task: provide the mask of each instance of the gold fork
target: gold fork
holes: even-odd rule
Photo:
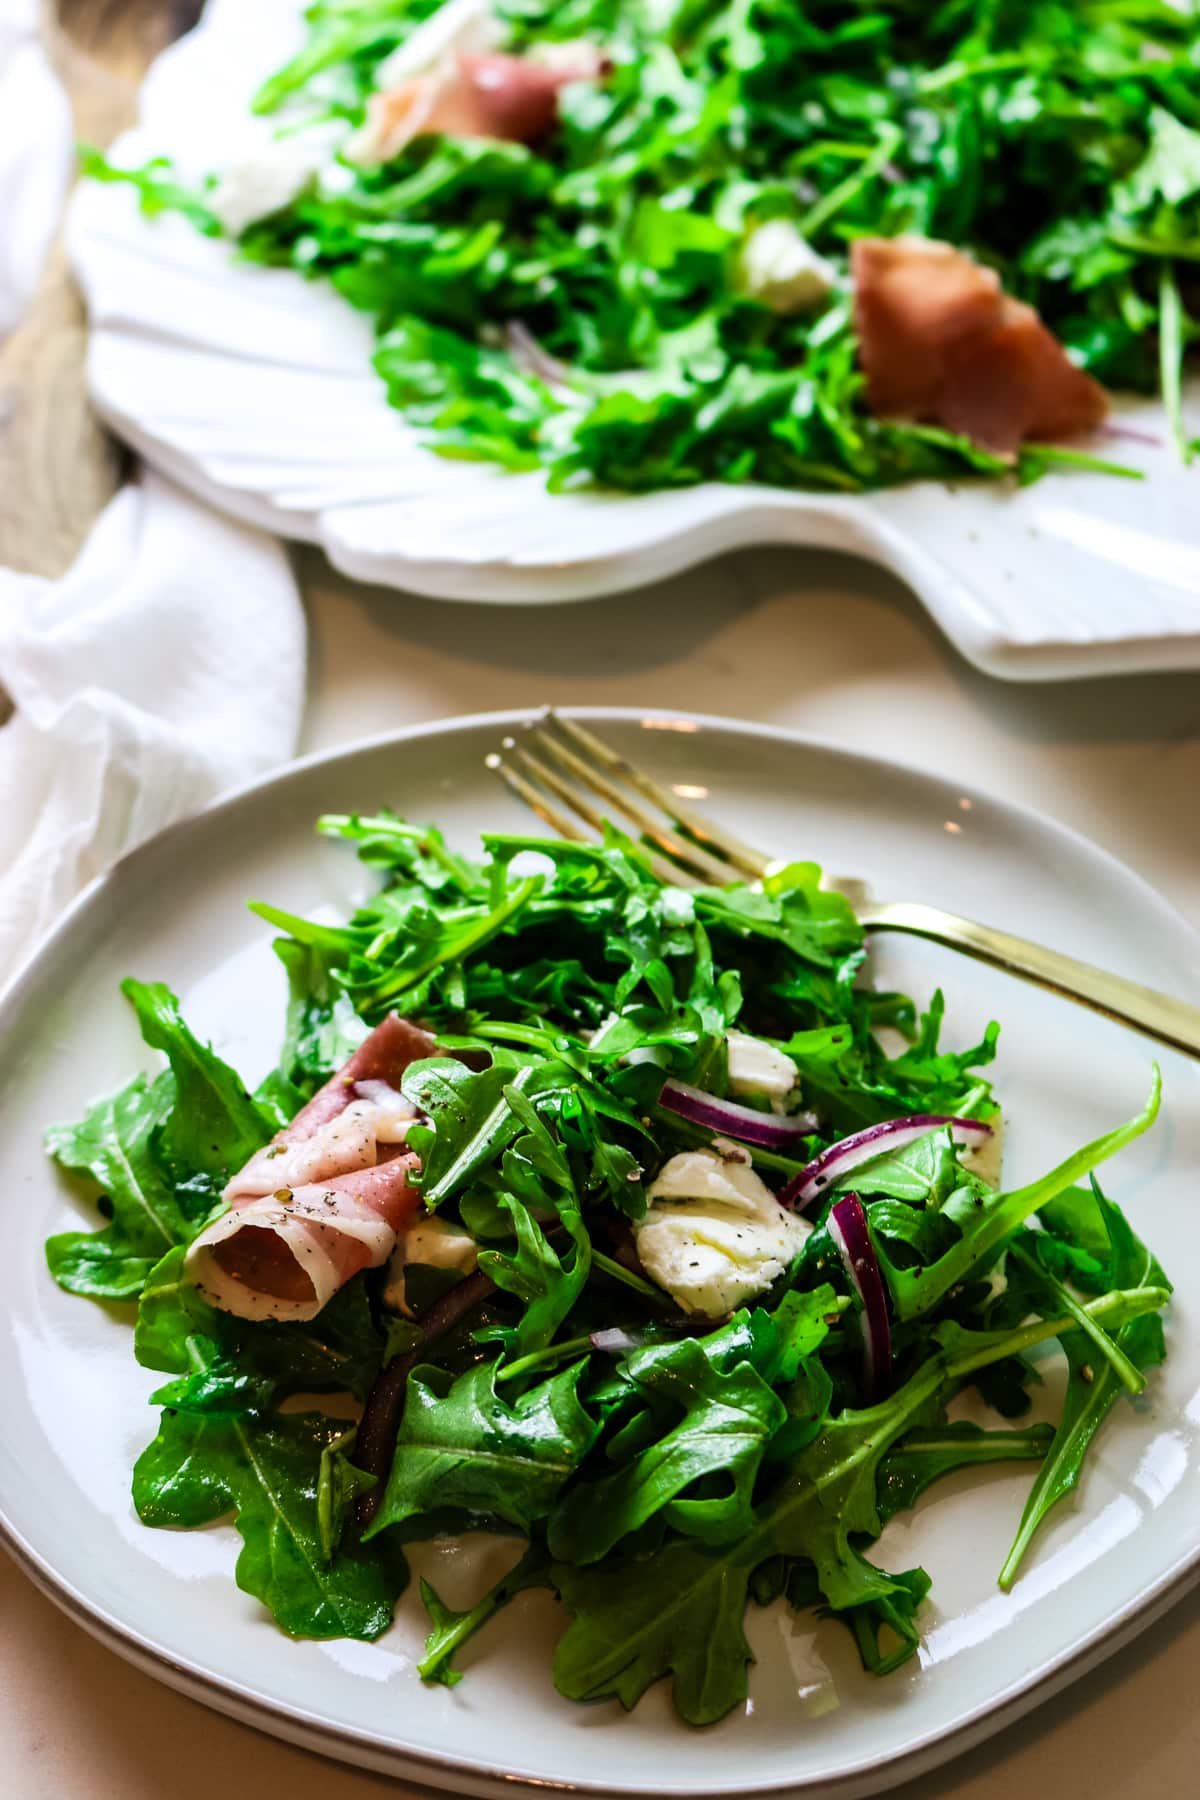
[[[518,738],[506,737],[501,750],[486,757],[487,766],[560,837],[585,842],[603,834],[606,809],[630,822],[640,835],[658,877],[672,883],[724,884],[736,879],[761,880],[777,863],[704,816],[577,721],[546,707]],[[828,883],[846,896],[866,931],[898,931],[943,944],[1052,991],[1176,1049],[1200,1058],[1200,1008],[1017,936],[919,902],[878,902],[860,881],[840,877]]]

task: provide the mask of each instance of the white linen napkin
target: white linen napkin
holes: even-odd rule
[[[39,0],[0,0],[0,340],[15,327],[36,285],[61,212],[73,164],[73,127],[69,101],[52,71],[38,37]]]
[[[304,698],[305,644],[303,611],[284,551],[272,538],[223,519],[149,471],[107,506],[74,567],[60,582],[0,569],[0,684],[16,710],[0,730],[0,984],[79,889],[144,837],[293,754]]]

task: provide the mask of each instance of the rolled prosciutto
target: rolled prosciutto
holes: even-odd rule
[[[1004,294],[998,275],[948,243],[912,236],[856,239],[851,249],[855,320],[870,409],[878,416],[934,421],[997,453],[1011,456],[1026,439],[1048,441],[1075,436],[1099,426],[1109,406],[1104,388],[1072,364],[1063,348],[1031,307]]]
[[[591,45],[581,44],[553,65],[525,55],[460,53],[437,68],[370,97],[366,122],[347,148],[348,158],[364,166],[387,163],[417,137],[437,134],[535,144],[549,132],[556,121],[559,90],[572,81],[594,79],[603,71],[603,61]]]
[[[417,1112],[399,1091],[399,1081],[409,1064],[435,1054],[435,1043],[424,1031],[391,1014],[295,1118],[230,1181],[223,1196],[231,1208],[192,1242],[184,1270],[207,1300],[221,1309],[250,1320],[310,1320],[355,1273],[386,1263],[399,1233],[419,1214],[422,1199],[408,1179],[418,1160],[403,1146]]]

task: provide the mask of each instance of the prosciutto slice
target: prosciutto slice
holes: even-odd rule
[[[248,1320],[310,1320],[355,1273],[387,1262],[398,1234],[418,1215],[422,1199],[408,1180],[418,1160],[404,1148],[406,1133],[418,1114],[397,1089],[408,1065],[435,1053],[435,1043],[424,1031],[391,1014],[296,1117],[230,1181],[223,1196],[231,1208],[193,1241],[185,1261],[186,1274],[213,1305]]]
[[[1109,403],[1103,388],[1074,365],[1033,308],[1004,294],[997,274],[949,244],[913,236],[856,239],[851,250],[855,318],[870,408],[878,416],[934,421],[999,454],[1012,456],[1024,439],[1051,441],[1094,430],[1105,417]]]
[[[371,167],[388,162],[417,137],[435,134],[536,144],[555,124],[559,90],[572,81],[594,79],[602,72],[603,62],[592,46],[582,43],[572,56],[553,63],[503,53],[459,54],[435,68],[370,97],[365,125],[346,150],[350,160]]]

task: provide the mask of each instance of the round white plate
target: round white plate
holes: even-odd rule
[[[42,1158],[40,1132],[149,1062],[116,984],[127,973],[172,983],[192,1023],[253,1082],[275,1060],[285,999],[268,929],[244,909],[249,896],[305,912],[344,912],[372,881],[348,848],[311,835],[317,814],[390,804],[412,817],[436,817],[464,849],[481,829],[526,829],[530,821],[481,765],[516,715],[494,715],[415,730],[308,761],[166,832],[89,890],[0,1005],[0,1191],[5,1194],[6,1254],[0,1265],[0,1516],[6,1537],[32,1575],[84,1626],[168,1683],[280,1736],[368,1766],[470,1793],[498,1795],[523,1782],[603,1794],[676,1795],[789,1791],[850,1797],[917,1773],[976,1741],[1098,1660],[1182,1592],[1200,1566],[1200,1238],[1194,1228],[1194,1172],[1200,1160],[1200,1069],[1165,1054],[1166,1101],[1159,1127],[1110,1167],[1110,1186],[1176,1279],[1168,1362],[1138,1409],[1123,1403],[1100,1439],[1077,1500],[1056,1512],[1010,1596],[994,1585],[1031,1477],[1028,1467],[954,1478],[886,1531],[881,1554],[890,1567],[926,1566],[934,1579],[921,1660],[882,1682],[863,1675],[847,1632],[775,1608],[750,1614],[756,1661],[746,1707],[703,1733],[678,1724],[662,1683],[631,1713],[564,1702],[550,1685],[550,1653],[562,1619],[549,1595],[524,1595],[469,1648],[460,1686],[423,1688],[413,1670],[425,1623],[413,1588],[401,1601],[395,1626],[376,1644],[289,1642],[232,1582],[238,1538],[229,1524],[186,1534],[143,1529],[129,1502],[129,1466],[156,1426],[145,1398],[162,1378],[133,1363],[128,1319],[58,1291],[44,1268],[43,1238],[78,1219],[78,1208]],[[605,734],[665,780],[680,783],[751,841],[866,876],[884,894],[932,898],[1182,993],[1200,994],[1200,939],[1136,876],[1058,826],[930,777],[781,732],[715,720],[588,709]],[[923,997],[945,985],[952,1040],[968,1043],[992,1015],[1005,1022],[996,1074],[1009,1124],[1009,1178],[1022,1180],[1141,1105],[1152,1055],[1145,1042],[1064,1003],[926,945],[882,944],[876,974]],[[504,1540],[429,1545],[414,1559],[455,1606],[479,1589]]]
[[[888,566],[912,587],[963,655],[992,674],[1021,680],[1200,665],[1200,469],[1184,469],[1166,444],[1160,408],[1138,403],[1120,420],[1160,442],[1115,439],[1100,449],[1146,473],[1144,482],[1061,472],[1022,492],[992,483],[922,483],[871,495],[841,496],[714,484],[655,494],[547,494],[541,477],[435,457],[388,402],[371,366],[371,324],[330,289],[291,272],[237,264],[228,244],[203,238],[179,218],[142,219],[131,189],[83,183],[72,207],[68,242],[90,308],[90,386],[102,415],[147,458],[215,504],[267,529],[321,543],[336,566],[352,576],[453,600],[539,602],[581,599],[639,585],[748,544],[779,542],[851,551]],[[272,122],[249,120],[249,96],[299,41],[301,0],[211,0],[200,27],[159,59],[142,90],[142,126],[120,139],[111,154],[125,167],[165,154],[196,178],[271,132]]]

